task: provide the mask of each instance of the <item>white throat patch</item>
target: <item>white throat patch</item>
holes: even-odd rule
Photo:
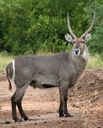
[[[87,61],[88,61],[88,55],[86,51],[84,51],[82,55],[83,58]]]

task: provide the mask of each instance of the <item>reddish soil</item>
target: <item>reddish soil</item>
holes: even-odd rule
[[[14,92],[15,90],[15,86],[13,86],[13,89],[11,93],[8,89],[8,83],[6,79],[5,74],[0,74],[0,128],[103,128],[103,69],[99,69],[95,70],[86,70],[81,77],[76,86],[69,90],[68,99],[68,106],[69,112],[74,116],[70,118],[59,118],[58,116],[59,96],[58,88],[40,89],[34,89],[31,87],[28,88],[24,97],[23,102],[23,107],[25,111],[31,120],[29,121],[23,121],[19,123],[15,123],[12,119],[11,112],[11,107],[10,98]],[[18,115],[20,117],[19,112]]]

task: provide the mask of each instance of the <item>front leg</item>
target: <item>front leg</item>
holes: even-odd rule
[[[60,85],[59,89],[60,97],[60,101],[59,112],[59,116],[62,117],[71,117],[71,115],[72,114],[68,113],[67,104],[68,90],[68,85]]]
[[[64,112],[63,110],[64,114],[64,117],[72,117],[72,115],[68,112],[67,105],[67,97],[64,97],[63,101],[64,99],[64,106],[63,104]]]

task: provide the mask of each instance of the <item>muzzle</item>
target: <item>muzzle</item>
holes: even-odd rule
[[[80,54],[80,49],[74,49],[74,55],[79,56]]]

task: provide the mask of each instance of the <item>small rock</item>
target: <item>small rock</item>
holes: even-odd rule
[[[37,123],[34,123],[34,125],[37,125]]]
[[[77,89],[79,90],[83,87],[80,86],[79,85]]]
[[[95,97],[90,100],[90,103],[92,103],[96,102],[99,98],[97,96]]]
[[[48,122],[46,121],[44,121],[44,124]]]
[[[76,104],[75,102],[72,106],[76,108],[80,108],[80,105],[78,101]]]
[[[11,124],[11,122],[9,121],[5,121],[4,124]]]

